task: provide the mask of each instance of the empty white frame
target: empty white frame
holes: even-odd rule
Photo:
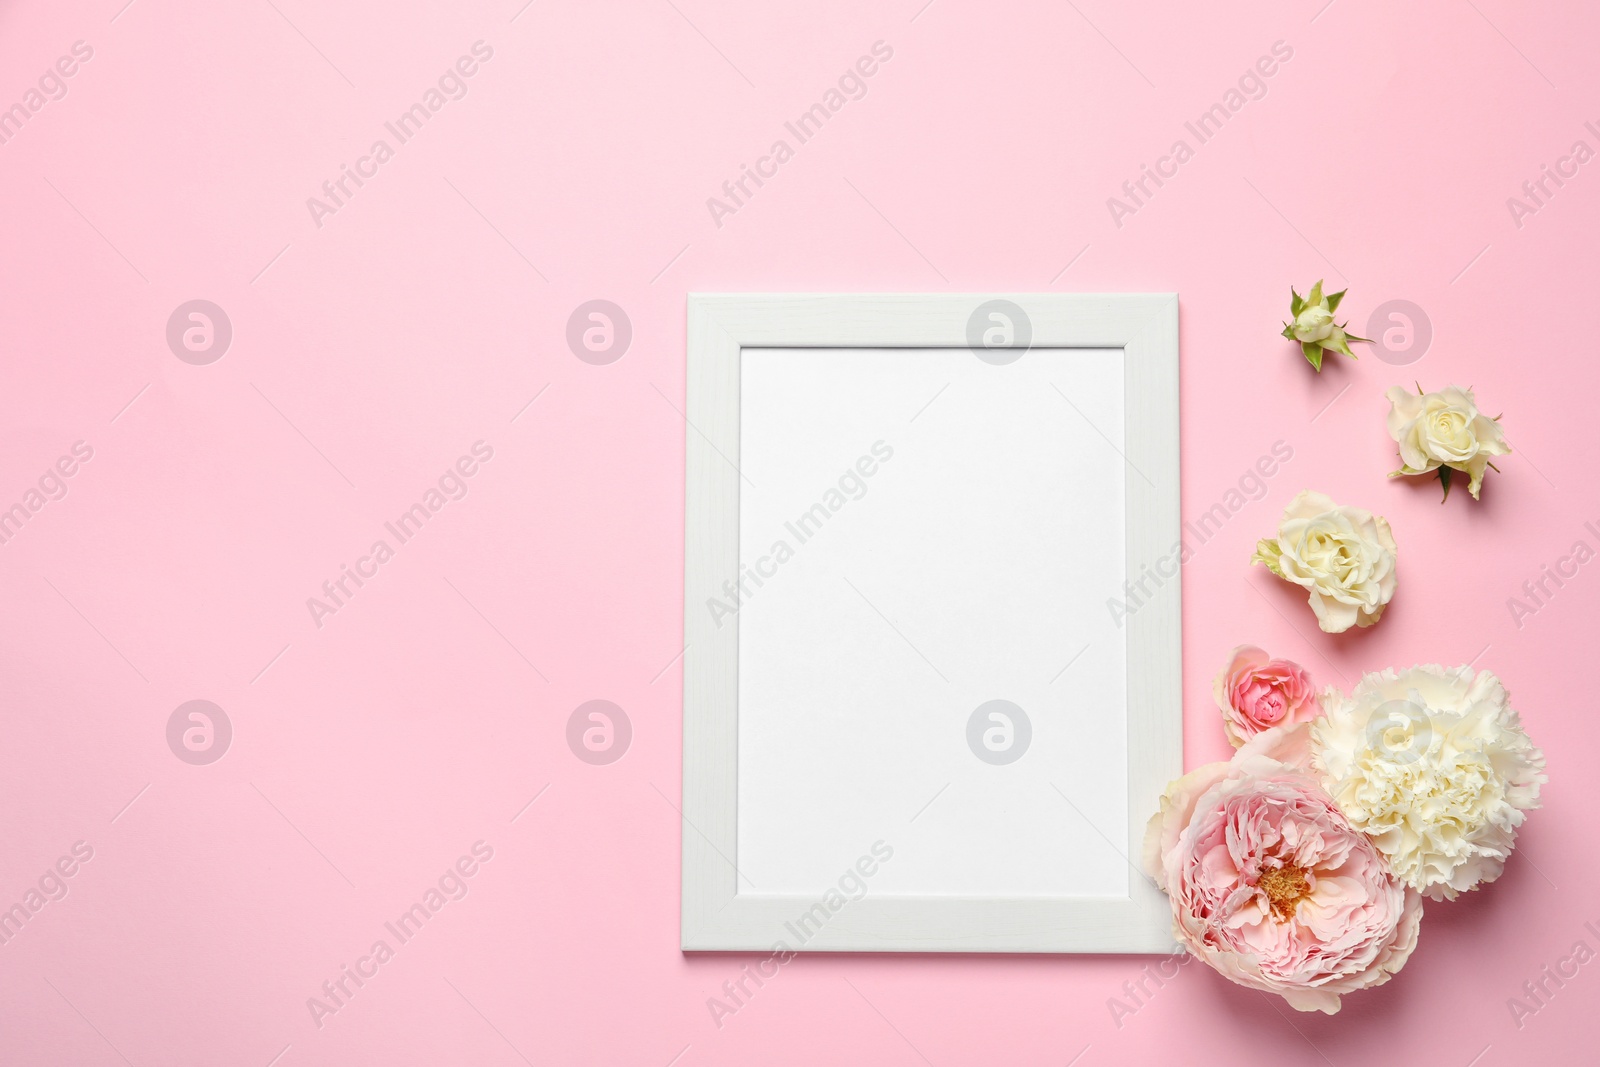
[[[1137,870],[1143,827],[1167,781],[1181,773],[1177,298],[1173,295],[692,295],[689,302],[684,727],[682,946],[685,950],[1163,952],[1173,948],[1168,902]]]

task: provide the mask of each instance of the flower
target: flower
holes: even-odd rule
[[[1300,343],[1305,358],[1320,372],[1325,350],[1332,350],[1356,359],[1348,344],[1349,341],[1371,343],[1366,339],[1347,333],[1343,324],[1335,324],[1333,317],[1347,289],[1325,297],[1322,292],[1323,281],[1319,280],[1304,299],[1291,286],[1291,322],[1284,324],[1282,336]]]
[[[1477,500],[1486,469],[1493,465],[1491,457],[1511,453],[1504,439],[1497,419],[1480,414],[1472,391],[1452,386],[1438,392],[1422,393],[1419,385],[1417,396],[1400,387],[1391,387],[1385,395],[1392,405],[1387,421],[1389,433],[1398,444],[1403,466],[1389,477],[1425,474],[1437,470],[1447,499],[1452,469],[1470,475],[1469,493]]]
[[[1372,840],[1354,828],[1322,788],[1307,763],[1309,723],[1272,728],[1249,741],[1228,762],[1205,765],[1171,784],[1146,829],[1143,865],[1172,901],[1175,936],[1198,958],[1234,982],[1280,995],[1296,1010],[1337,1013],[1342,994],[1382,984],[1403,966],[1416,944],[1421,916],[1421,897],[1394,877]]]
[[[1309,601],[1324,632],[1341,633],[1353,626],[1368,627],[1377,622],[1396,591],[1396,547],[1388,521],[1363,509],[1339,506],[1323,494],[1305,490],[1293,499],[1283,514],[1277,538],[1260,540],[1251,562],[1265,564],[1274,574],[1309,590]]]
[[[1270,659],[1266,652],[1256,646],[1242,645],[1233,650],[1228,662],[1213,682],[1213,695],[1223,716],[1224,730],[1236,749],[1250,738],[1273,726],[1308,721],[1322,711],[1311,681],[1304,668],[1291,661]]]
[[[1324,697],[1326,715],[1312,726],[1312,759],[1323,783],[1353,825],[1371,836],[1399,877],[1431,899],[1449,899],[1500,876],[1526,811],[1537,806],[1545,758],[1525,733],[1500,681],[1488,671],[1426,665],[1366,674],[1347,698],[1330,688]]]

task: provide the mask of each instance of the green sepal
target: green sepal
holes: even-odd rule
[[[1291,313],[1292,317],[1297,318],[1305,306],[1305,302],[1291,285]]]
[[[1321,304],[1323,300],[1322,291],[1323,280],[1319,279],[1308,294],[1306,300],[1306,304],[1314,306]]]
[[[1257,542],[1256,549],[1250,560],[1252,564],[1260,563],[1264,565],[1275,575],[1282,578],[1283,574],[1280,561],[1281,550],[1275,540],[1262,539]]]
[[[1441,500],[1442,504],[1447,501],[1452,482],[1453,468],[1446,466],[1440,466],[1437,470],[1438,477],[1443,489],[1443,496]]]
[[[1339,292],[1326,297],[1330,313],[1336,312],[1339,305],[1348,290],[1342,290]]]
[[[1320,372],[1323,358],[1323,349],[1316,342],[1301,342],[1302,351],[1305,357],[1318,372]]]
[[[1321,342],[1323,347],[1340,353],[1352,358],[1356,358],[1349,348],[1341,331],[1336,329],[1332,335]]]

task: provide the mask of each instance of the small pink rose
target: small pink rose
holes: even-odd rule
[[[1263,731],[1273,727],[1311,721],[1321,710],[1311,680],[1304,669],[1292,661],[1270,658],[1266,652],[1255,646],[1243,645],[1234,649],[1227,664],[1214,681],[1214,698],[1223,715],[1225,732],[1236,749]]]

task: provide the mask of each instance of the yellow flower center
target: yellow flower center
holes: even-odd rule
[[[1268,869],[1260,875],[1257,886],[1267,897],[1272,911],[1281,922],[1293,917],[1296,905],[1310,890],[1305,870],[1292,866]]]

